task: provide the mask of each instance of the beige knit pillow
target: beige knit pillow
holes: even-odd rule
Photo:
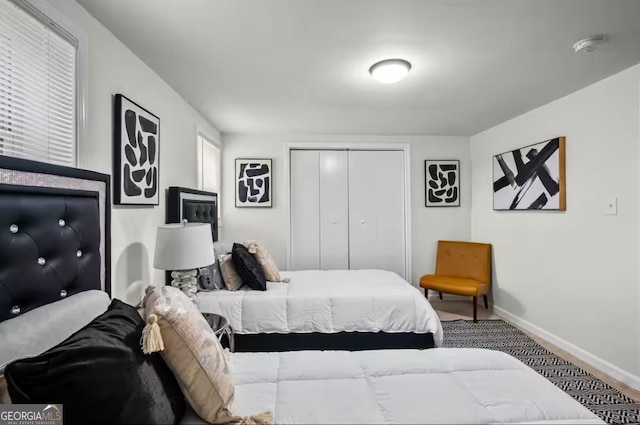
[[[227,289],[231,291],[237,291],[243,284],[242,278],[238,274],[233,263],[231,254],[224,254],[220,255],[218,260],[223,281]]]
[[[281,278],[277,265],[268,251],[261,242],[253,240],[254,241],[248,241],[244,243],[251,255],[252,253],[262,268],[267,280],[273,282],[289,282],[289,278]]]
[[[11,404],[11,401],[7,386],[7,385],[3,372],[0,372],[0,404]]]
[[[245,418],[233,415],[231,408],[234,397],[234,387],[233,380],[224,351],[214,333],[193,302],[179,289],[169,286],[158,287],[148,286],[143,302],[147,324],[143,331],[143,352],[148,353],[161,351],[162,357],[173,372],[189,404],[200,417],[211,424],[220,424],[232,422],[253,423],[272,423],[272,416],[270,412]]]

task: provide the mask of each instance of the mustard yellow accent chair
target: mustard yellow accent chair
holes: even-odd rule
[[[439,292],[442,300],[442,293],[473,297],[473,320],[477,323],[477,297],[483,296],[485,308],[488,308],[487,296],[490,290],[491,276],[491,245],[482,243],[450,241],[438,241],[435,274],[422,276],[420,280],[420,286],[425,289],[426,298],[430,289]]]

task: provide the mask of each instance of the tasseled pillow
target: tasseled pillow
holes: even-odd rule
[[[193,302],[179,289],[169,286],[158,287],[148,286],[143,302],[145,310],[146,325],[143,331],[142,348],[145,353],[160,351],[163,358],[173,372],[180,385],[187,400],[196,413],[210,424],[223,424],[231,422],[239,422],[245,424],[270,424],[274,421],[271,411],[245,417],[236,416],[231,411],[234,395],[233,377],[230,371],[227,357],[217,337]]]
[[[7,385],[4,375],[1,371],[0,374],[0,404],[11,404],[11,400],[10,396],[8,392]]]

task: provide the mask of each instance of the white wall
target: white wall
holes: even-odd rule
[[[566,342],[568,348],[617,377],[638,386],[640,381],[624,373],[640,376],[640,356],[639,225],[640,187],[639,174],[640,110],[639,106],[640,64],[591,86],[490,129],[471,138],[471,150],[473,193],[471,229],[473,238],[493,242],[495,269],[493,292],[496,307],[553,338]],[[492,155],[552,138],[566,135],[567,212],[493,212],[492,207]],[[606,204],[612,196],[618,197],[618,215],[605,215]]]
[[[287,213],[288,183],[285,172],[285,145],[289,142],[384,143],[405,143],[410,144],[412,240],[413,283],[417,285],[421,275],[434,272],[436,243],[437,239],[451,239],[468,240],[470,233],[470,182],[469,139],[464,137],[418,136],[343,136],[303,135],[223,134],[224,149],[223,154],[222,207],[223,212],[221,234],[224,241],[241,241],[249,239],[260,239],[266,244],[280,267],[285,268],[287,232],[289,226]],[[234,191],[234,159],[243,157],[273,158],[273,208],[267,209],[235,208]],[[461,208],[425,208],[424,203],[424,159],[459,159],[461,163]]]
[[[165,189],[170,185],[196,187],[196,126],[219,141],[221,135],[165,82],[74,0],[57,0],[50,3],[88,35],[88,63],[87,124],[86,139],[81,141],[79,167],[112,174],[112,114],[113,96],[117,93],[122,93],[160,117],[160,207],[114,207],[112,213],[112,276],[113,296],[132,302],[139,301],[141,287],[151,282],[163,282],[163,273],[152,268],[156,227],[165,222]]]

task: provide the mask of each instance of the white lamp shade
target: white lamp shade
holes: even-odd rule
[[[189,270],[212,265],[215,261],[211,228],[210,223],[185,223],[183,224],[170,224],[158,226],[154,263],[155,268],[163,270]]]

